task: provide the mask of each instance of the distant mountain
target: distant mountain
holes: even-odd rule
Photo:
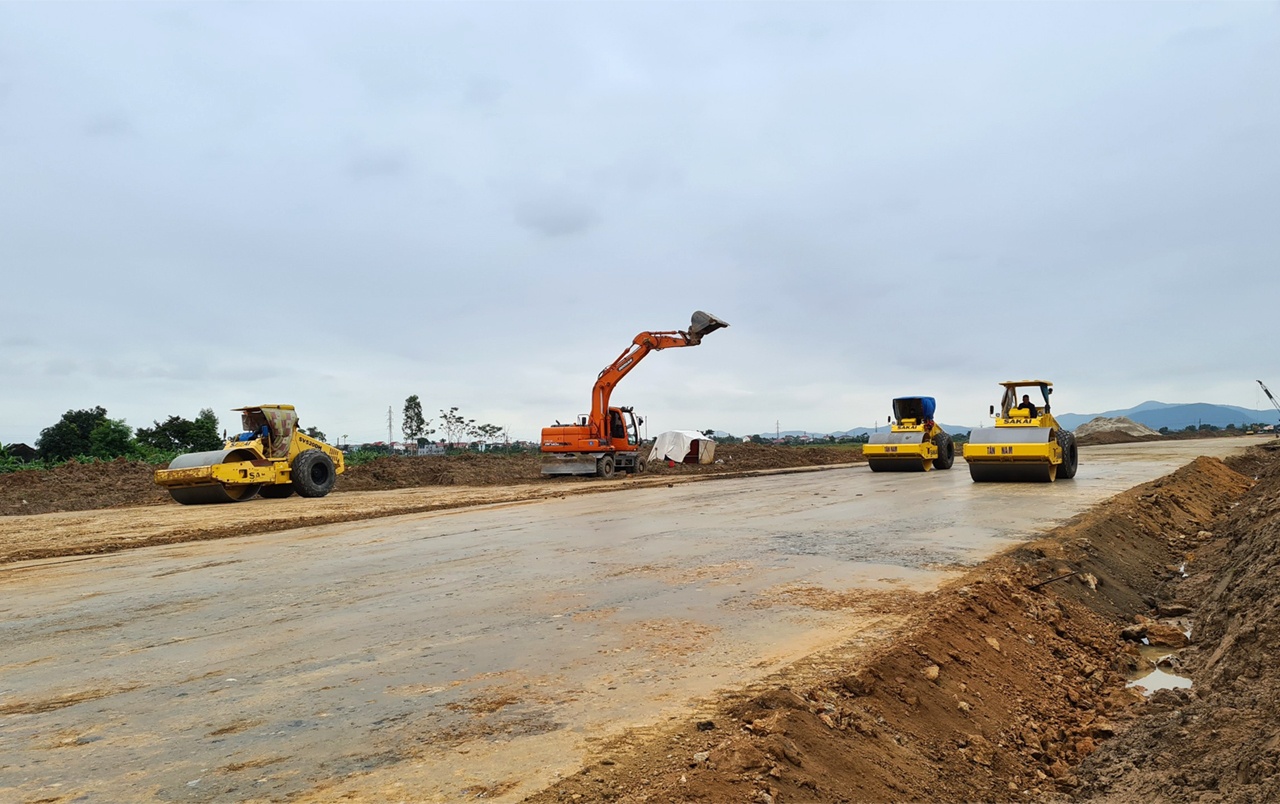
[[[877,432],[888,432],[891,427],[887,424],[883,424],[879,429],[863,427],[850,429],[845,431],[833,431],[829,433],[823,432],[794,430],[784,431],[759,431],[759,435],[765,438],[784,437],[798,437],[806,435],[812,438],[825,438],[830,435],[838,438],[844,436],[852,437]],[[942,428],[948,433],[965,432],[972,428],[968,426],[958,426],[939,423]],[[726,436],[724,432],[716,431],[715,436]]]
[[[1156,430],[1166,427],[1172,430],[1182,430],[1189,426],[1198,426],[1203,423],[1222,428],[1229,424],[1239,427],[1255,423],[1280,424],[1280,413],[1273,409],[1254,410],[1235,406],[1206,403],[1166,403],[1150,400],[1133,407],[1088,414],[1063,413],[1054,415],[1063,427],[1073,430],[1080,425],[1100,416],[1108,418],[1125,417]],[[798,437],[806,435],[814,438],[857,436],[876,431],[872,428],[860,427],[844,431],[822,432],[795,430],[781,431],[776,435]],[[971,425],[961,426],[939,423],[947,433],[965,433],[971,429]],[[775,436],[775,430],[763,430],[758,433],[767,439]],[[879,432],[888,431],[888,425],[881,425]],[[729,434],[717,431],[717,437]]]
[[[1255,423],[1276,424],[1280,419],[1280,413],[1275,410],[1254,410],[1233,406],[1204,403],[1171,404],[1156,402],[1146,402],[1131,408],[1092,414],[1057,413],[1056,418],[1065,428],[1072,429],[1099,416],[1113,418],[1122,416],[1156,430],[1166,427],[1172,430],[1181,430],[1189,426],[1207,424],[1222,428],[1231,423],[1237,427]]]

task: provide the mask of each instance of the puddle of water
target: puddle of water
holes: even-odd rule
[[[1143,675],[1130,679],[1127,686],[1142,688],[1147,696],[1158,690],[1164,689],[1187,688],[1192,688],[1192,679],[1167,672],[1158,668],[1154,668]]]
[[[1139,648],[1142,657],[1151,663],[1150,669],[1142,671],[1129,679],[1127,683],[1127,687],[1142,687],[1145,695],[1149,696],[1157,690],[1183,688],[1192,688],[1192,678],[1175,674],[1157,667],[1156,662],[1177,652],[1166,648],[1153,647],[1145,644]]]

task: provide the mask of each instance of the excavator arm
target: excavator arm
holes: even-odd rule
[[[702,311],[697,311],[692,315],[689,331],[642,332],[635,337],[631,345],[614,361],[601,371],[593,388],[592,405],[589,422],[592,431],[602,435],[606,433],[610,398],[613,388],[642,360],[652,351],[665,349],[698,345],[706,334],[729,325],[721,319]]]
[[[1274,407],[1280,412],[1280,404],[1272,394],[1265,384],[1260,380],[1255,381],[1260,385],[1262,389]]]

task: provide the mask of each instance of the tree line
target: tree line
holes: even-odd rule
[[[55,464],[74,459],[111,460],[122,457],[160,463],[179,453],[220,449],[223,442],[218,433],[218,420],[212,409],[204,409],[192,420],[172,415],[162,422],[154,420],[152,426],[133,429],[122,419],[111,418],[105,408],[98,406],[89,409],[69,410],[54,424],[42,429],[34,445],[36,460],[45,464]],[[8,462],[17,462],[18,456],[5,453],[0,456]]]
[[[130,428],[123,418],[111,418],[105,408],[97,406],[89,409],[69,410],[54,424],[41,430],[35,444],[35,459],[47,465],[78,459],[112,460],[123,457],[157,463],[169,460],[177,454],[218,450],[223,447],[223,438],[218,431],[218,418],[211,408],[202,408],[194,419],[173,415],[162,421],[154,421],[150,427]],[[317,439],[324,441],[326,436],[315,427],[301,429]],[[13,463],[17,457],[0,450],[0,458]]]
[[[406,443],[415,443],[421,446],[429,442],[430,436],[440,432],[447,444],[454,445],[475,442],[491,443],[500,440],[506,440],[506,428],[499,425],[481,423],[460,413],[457,405],[439,411],[439,430],[433,426],[436,420],[424,418],[421,401],[418,395],[410,395],[404,402],[401,430]]]

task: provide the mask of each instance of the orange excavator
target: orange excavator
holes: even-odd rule
[[[702,311],[694,311],[688,331],[641,332],[618,358],[601,371],[593,387],[591,414],[582,414],[574,424],[557,423],[541,430],[542,475],[576,474],[612,478],[618,470],[630,474],[644,471],[644,461],[640,454],[639,420],[631,407],[610,407],[610,397],[615,385],[652,351],[698,345],[706,334],[730,325],[720,319]]]

